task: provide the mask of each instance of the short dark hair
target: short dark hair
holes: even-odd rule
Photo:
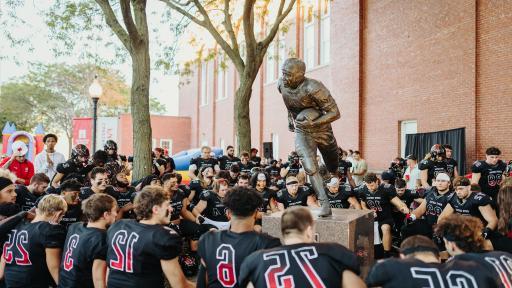
[[[250,157],[249,153],[247,151],[243,151],[240,155],[242,156],[240,157]]]
[[[501,155],[501,152],[499,148],[493,146],[486,149],[486,155]]]
[[[31,178],[30,183],[30,184],[35,183],[50,183],[50,179],[49,178],[46,174],[42,173],[37,173]]]
[[[162,154],[164,153],[164,149],[159,147],[155,148],[154,151],[156,151]]]
[[[58,139],[58,138],[55,134],[49,133],[47,134],[43,137],[43,143],[46,143],[46,140],[49,138],[54,138],[57,143]]]
[[[363,181],[366,183],[371,183],[378,182],[378,178],[376,174],[371,172],[369,173],[368,173],[363,177]]]
[[[107,174],[107,170],[102,167],[96,167],[92,169],[90,177],[92,179],[96,179],[96,175],[99,174]]]
[[[231,146],[233,145],[228,145],[226,148],[226,150],[228,150],[235,147]]]
[[[59,189],[60,187],[61,192],[78,191],[82,188],[83,185],[78,181],[74,179],[69,179],[71,180],[67,180],[61,183]]]
[[[138,219],[150,219],[153,213],[152,210],[154,206],[159,206],[164,202],[169,200],[164,192],[163,188],[155,185],[151,185],[145,187],[139,192],[135,198],[134,203],[134,210],[136,215]]]
[[[406,186],[406,181],[404,179],[400,178],[396,178],[395,181],[395,188],[399,189],[407,187]]]
[[[448,149],[453,150],[452,146],[449,144],[443,144],[442,146],[446,149]]]
[[[169,180],[173,178],[178,178],[177,175],[177,173],[165,173],[161,178],[162,183],[164,183]]]
[[[459,176],[455,178],[452,183],[453,185],[453,187],[462,186],[470,186],[471,184],[470,180],[462,176]]]
[[[238,187],[238,186],[230,189],[224,198],[223,202],[226,207],[231,211],[234,216],[244,217],[248,217],[254,214],[254,213],[259,207],[263,205],[263,200],[261,196],[257,191],[252,188],[244,187]]]
[[[353,154],[357,154],[360,155],[361,154],[360,151],[357,150],[353,152]]]
[[[250,179],[248,175],[244,174],[240,174],[242,175],[239,175],[237,180],[243,179],[244,180],[249,180]]]
[[[107,194],[102,193],[98,193],[91,196],[85,200],[82,204],[82,210],[84,215],[89,222],[97,221],[102,217],[105,212],[109,212],[117,205],[117,201],[111,196]]]
[[[435,231],[436,234],[444,238],[448,241],[453,242],[457,245],[457,247],[465,252],[479,252],[482,250],[484,241],[482,234],[483,225],[480,219],[470,216],[463,216],[459,214],[452,214],[438,222]]]
[[[100,164],[97,162],[101,162],[105,165],[108,159],[108,155],[106,151],[102,150],[97,150],[93,155],[93,162],[96,164]]]
[[[400,246],[400,253],[404,255],[413,255],[417,253],[431,253],[438,257],[439,257],[439,250],[436,244],[429,238],[425,236],[421,235],[415,235],[405,239]]]
[[[181,184],[183,177],[180,173],[176,173],[176,176],[178,184]]]
[[[229,171],[224,170],[220,170],[215,177],[215,179],[229,179],[230,177]]]
[[[231,172],[236,173],[240,173],[240,169],[239,165],[235,164],[233,164],[232,166],[231,164],[230,170]]]
[[[301,233],[305,232],[308,226],[312,226],[314,222],[313,217],[309,209],[301,206],[295,206],[285,210],[282,215],[281,220],[281,231],[283,236],[291,233],[295,231]]]

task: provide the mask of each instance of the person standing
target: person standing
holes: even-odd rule
[[[458,167],[458,162],[454,159],[452,158],[453,152],[453,148],[452,146],[448,144],[444,144],[443,147],[445,148],[446,158],[447,167],[449,176],[453,179],[459,176]]]
[[[21,141],[15,141],[11,146],[13,152],[11,156],[4,159],[0,164],[0,168],[6,169],[10,171],[16,175],[17,179],[16,184],[28,185],[31,179],[35,173],[33,163],[26,158],[26,154],[28,153],[28,149],[25,143]]]
[[[409,189],[416,189],[420,187],[421,187],[420,172],[419,167],[418,169],[417,157],[411,154],[406,157],[407,165],[407,167],[404,174],[404,178],[403,178],[406,182],[406,188]]]
[[[231,166],[236,163],[240,162],[240,159],[234,155],[235,150],[233,146],[230,145],[226,147],[227,154],[219,158],[219,164],[220,170],[230,170]]]
[[[500,188],[500,185],[504,177],[504,173],[506,169],[506,164],[500,159],[501,151],[495,147],[491,147],[486,150],[486,160],[480,160],[475,162],[472,166],[472,173],[471,184],[478,184],[481,188],[482,192],[492,198],[494,203],[496,202],[497,194]]]
[[[356,186],[358,186],[363,183],[363,178],[366,174],[368,167],[366,161],[361,157],[361,153],[359,151],[355,151],[353,152],[352,171],[352,177],[354,181]]]
[[[35,173],[44,173],[51,180],[57,172],[57,165],[66,161],[65,157],[62,153],[55,151],[55,147],[58,141],[58,137],[54,134],[46,134],[43,138],[43,142],[46,146],[46,149],[37,154],[34,160]]]

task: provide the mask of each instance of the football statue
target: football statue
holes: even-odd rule
[[[319,167],[316,158],[318,149],[321,153],[327,169],[332,175],[336,175],[338,167],[338,146],[330,124],[341,116],[336,103],[329,91],[321,82],[305,77],[305,63],[298,58],[289,58],[284,63],[282,69],[282,76],[279,80],[278,87],[288,111],[288,118],[289,130],[296,133],[295,145],[296,151],[301,159],[305,172],[310,177],[311,183],[321,205],[319,216],[324,217],[332,214],[330,206],[323,183],[323,178],[319,172]]]

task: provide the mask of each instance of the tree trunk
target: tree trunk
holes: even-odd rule
[[[252,92],[252,85],[256,77],[257,73],[253,73],[241,75],[240,85],[236,92],[234,104],[234,110],[236,134],[238,139],[237,144],[239,153],[245,151],[249,152],[251,148],[251,134],[250,111],[250,100]]]
[[[131,110],[133,130],[133,153],[134,151],[133,179],[137,180],[150,174],[152,165],[151,153],[152,145],[152,135],[149,110],[149,96],[150,74],[150,64],[149,47],[147,41],[141,41],[138,47],[134,47],[131,55],[132,61],[132,72],[133,70],[131,93]]]

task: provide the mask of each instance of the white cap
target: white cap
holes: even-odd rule
[[[334,177],[332,178],[331,178],[329,182],[325,185],[330,186],[335,186],[339,184],[339,182],[338,178]]]
[[[257,180],[260,181],[266,181],[266,177],[265,174],[261,173],[260,172],[257,176]]]
[[[448,174],[444,173],[439,173],[436,178],[437,181],[447,181],[449,182],[450,180],[450,176],[449,178]]]
[[[23,155],[27,154],[28,150],[28,149],[25,143],[21,141],[18,140],[18,141],[13,142],[12,146],[11,146],[13,153],[18,152],[20,152],[21,155]]]

